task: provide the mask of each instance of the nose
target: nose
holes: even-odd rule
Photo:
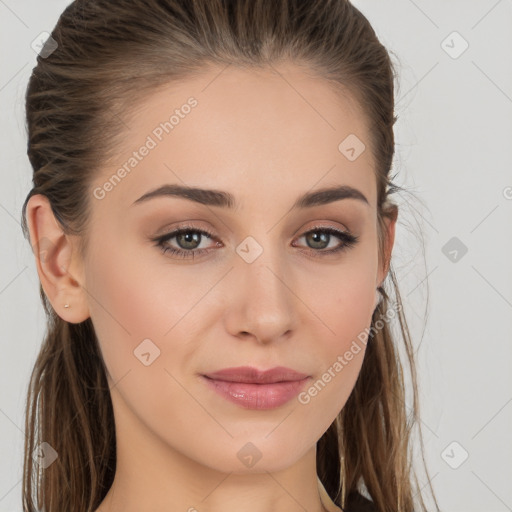
[[[228,309],[226,313],[226,327],[232,335],[242,338],[251,338],[262,344],[279,341],[290,334],[295,329],[297,321],[296,310],[297,298],[294,293],[294,285],[292,273],[284,260],[284,255],[266,248],[254,262],[248,263],[241,258],[236,261],[231,283],[235,283],[230,297]]]

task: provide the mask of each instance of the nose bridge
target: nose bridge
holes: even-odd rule
[[[272,237],[267,235],[260,235],[261,244],[255,237],[248,237],[236,248],[239,258],[236,265],[236,279],[241,288],[236,295],[236,300],[239,304],[239,311],[241,315],[238,326],[239,331],[246,331],[261,339],[270,339],[278,337],[286,332],[292,327],[293,313],[293,295],[289,288],[293,288],[292,284],[287,282],[290,278],[283,248],[271,241]]]
[[[282,282],[285,267],[284,256],[280,247],[272,247],[270,241],[270,237],[266,237],[265,247],[260,244],[259,255],[252,261],[241,256],[242,260],[239,264],[240,271],[247,286],[245,293],[251,296],[252,301],[262,302],[268,305],[274,302],[279,302],[287,298],[287,292],[286,288]],[[247,241],[244,249],[250,248],[247,254],[254,256],[258,249],[256,241]]]

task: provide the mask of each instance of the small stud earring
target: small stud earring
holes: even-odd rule
[[[66,303],[64,306],[64,308],[69,308],[70,306],[70,305]]]

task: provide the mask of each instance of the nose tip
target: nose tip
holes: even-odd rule
[[[262,344],[266,344],[286,336],[291,332],[295,314],[292,306],[293,295],[290,291],[289,286],[284,283],[284,279],[277,274],[270,266],[268,260],[269,254],[265,254],[266,258],[261,256],[251,264],[241,264],[241,277],[238,283],[239,289],[233,298],[234,306],[230,315],[231,319],[237,318],[240,329],[236,330],[239,337],[246,338],[252,337]]]

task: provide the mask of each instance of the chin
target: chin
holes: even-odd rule
[[[260,440],[249,441],[245,440],[238,442],[234,440],[230,443],[230,447],[222,450],[218,455],[212,454],[204,464],[218,471],[226,473],[243,474],[254,474],[281,471],[291,466],[304,455],[307,450],[300,445],[290,436],[290,443],[286,444],[276,437],[275,441],[272,442],[262,436]],[[313,443],[312,448],[316,445]]]

